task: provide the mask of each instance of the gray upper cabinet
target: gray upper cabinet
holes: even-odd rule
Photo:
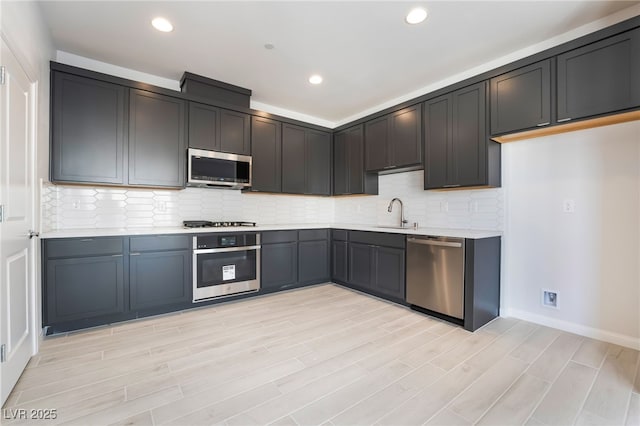
[[[250,115],[195,102],[189,102],[189,140],[188,144],[190,148],[210,150],[245,155],[251,155],[250,124]]]
[[[220,142],[220,151],[244,155],[251,155],[250,115],[230,110],[220,109],[220,134],[219,138]]]
[[[283,124],[282,129],[282,192],[289,193],[304,194],[306,191],[306,179],[305,128],[287,124]]]
[[[220,150],[219,132],[220,122],[220,113],[219,108],[194,102],[189,102],[188,135],[188,144],[189,148],[208,150]]]
[[[287,193],[317,195],[330,195],[331,191],[331,137],[329,133],[310,129],[290,124],[283,124],[282,129],[282,192]]]
[[[185,153],[186,149],[185,138],[185,101],[180,99],[136,89],[130,89],[129,140],[129,185],[182,188],[185,183]]]
[[[496,135],[514,132],[539,127],[543,127],[551,124],[552,87],[551,80],[552,60],[548,59],[496,77],[490,80],[491,115],[491,134]]]
[[[420,103],[370,121],[365,124],[365,168],[366,172],[379,171],[389,171],[394,169],[415,168],[421,168],[422,162],[422,107]]]
[[[334,162],[333,169],[334,173],[333,186],[333,195],[368,194],[377,195],[378,191],[378,176],[374,173],[365,173],[364,168],[364,138],[363,125],[358,125],[340,132],[334,135]]]
[[[126,111],[126,100],[128,92],[126,88],[118,85],[59,72],[53,72],[52,84],[51,161],[51,180],[55,182],[73,182],[115,184],[126,184],[127,180],[124,158],[127,144]]]
[[[640,106],[640,47],[640,28],[593,43],[557,56],[557,121],[560,122],[619,111]]]
[[[266,118],[254,116],[252,119],[251,141],[252,159],[252,191],[256,191],[273,192],[277,193],[282,191],[282,124],[278,121]]]
[[[500,147],[498,143],[489,140],[487,128],[486,82],[482,82],[425,102],[425,189],[434,189],[481,186],[500,186]]]

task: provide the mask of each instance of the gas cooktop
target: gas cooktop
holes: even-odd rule
[[[183,222],[183,226],[186,228],[199,228],[222,227],[244,227],[242,226],[251,227],[256,227],[256,222],[236,221],[214,221],[192,220],[188,220]]]

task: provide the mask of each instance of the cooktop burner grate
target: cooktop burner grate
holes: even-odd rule
[[[187,220],[182,222],[185,228],[199,228],[222,227],[256,227],[256,222],[238,221],[215,221],[193,220]]]

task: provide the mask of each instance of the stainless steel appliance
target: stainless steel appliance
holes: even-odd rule
[[[241,293],[254,292],[260,290],[260,234],[255,232],[245,233],[219,233],[193,236],[193,302],[197,302],[210,299],[224,297]]]
[[[464,257],[465,241],[461,238],[418,236],[407,236],[407,278],[406,299],[409,304],[451,317],[462,320],[464,316]]]
[[[250,156],[241,155],[188,148],[188,173],[187,186],[210,187],[219,187],[233,189],[240,189],[246,187],[251,186],[251,168],[252,160]]]

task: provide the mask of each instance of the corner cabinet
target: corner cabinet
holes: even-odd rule
[[[347,277],[346,285],[395,301],[404,302],[405,294],[405,234],[393,234],[359,231],[349,231],[346,257],[348,262]],[[339,262],[343,259],[339,252],[334,252],[332,256]],[[341,246],[336,244],[332,247],[339,250]]]
[[[386,115],[365,123],[365,171],[370,172],[391,172],[395,169],[422,169],[422,106],[417,104]]]
[[[282,129],[282,193],[320,195],[331,195],[331,134],[329,133],[289,124],[283,124]]]
[[[52,75],[51,120],[51,149],[50,160],[51,180],[55,182],[77,182],[122,185],[128,183],[125,167],[125,153],[127,145],[127,109],[128,89],[119,85],[54,71]]]
[[[490,80],[491,110],[491,136],[551,125],[552,119],[552,59],[548,59],[501,75]]]
[[[329,231],[325,229],[309,229],[305,230],[270,231],[261,233],[261,291],[268,292],[282,290],[329,281],[330,277],[329,262]]]
[[[557,121],[561,122],[640,107],[640,27],[630,31],[578,48],[557,56]]]
[[[490,140],[487,129],[487,82],[482,82],[427,101],[424,106],[425,138],[425,158],[424,189],[442,189],[462,187],[493,187],[500,186],[500,145]]]
[[[378,175],[374,173],[365,173],[364,168],[364,146],[363,142],[364,136],[363,125],[359,125],[334,134],[333,166],[334,175],[333,184],[333,195],[342,195],[361,194],[378,195]]]

